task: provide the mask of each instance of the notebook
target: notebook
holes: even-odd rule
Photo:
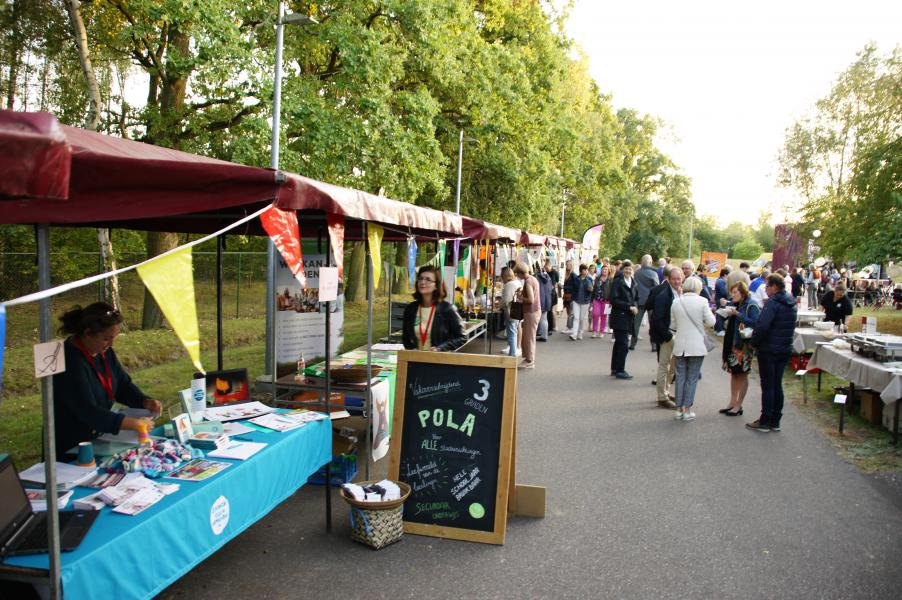
[[[6,455],[0,462],[0,558],[13,555],[43,553],[48,552],[47,528],[47,512],[35,513],[33,510],[10,457]],[[72,510],[74,511],[59,511],[60,546],[62,551],[72,551],[80,545],[99,513],[95,511]]]

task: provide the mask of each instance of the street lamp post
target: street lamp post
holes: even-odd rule
[[[564,237],[565,213],[566,202],[567,194],[567,190],[562,188],[562,197],[561,218],[561,222],[560,237]]]
[[[464,137],[464,129],[459,129],[459,146],[458,165],[457,174],[456,197],[456,213],[460,214],[461,183],[462,173],[462,166],[463,146],[464,142],[476,142],[476,138]]]
[[[317,24],[316,20],[308,16],[298,13],[285,14],[285,2],[280,0],[276,32],[276,45],[273,102],[270,167],[276,171],[279,167],[280,143],[280,116],[281,94],[283,37],[284,25],[299,24]],[[265,370],[268,374],[271,369],[273,380],[275,380],[274,339],[274,318],[276,250],[272,240],[268,238],[267,247],[267,274],[266,291],[267,295],[265,328],[266,332],[265,357]]]

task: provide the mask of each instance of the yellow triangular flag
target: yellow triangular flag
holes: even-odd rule
[[[374,290],[378,288],[381,272],[381,244],[384,232],[383,227],[370,223],[367,226],[368,238],[373,267]]]
[[[188,247],[137,267],[138,274],[157,302],[164,315],[183,344],[197,369],[203,371],[200,359],[199,329],[196,309],[191,248]]]

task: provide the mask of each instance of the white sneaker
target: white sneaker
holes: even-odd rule
[[[604,333],[600,333],[598,336],[599,339],[603,339],[604,337]]]
[[[724,337],[725,335],[725,331],[721,331],[715,334],[717,335],[715,336],[720,337]]]
[[[675,410],[674,419],[677,420],[682,420],[683,418],[683,414],[681,411],[677,410],[676,412]]]
[[[577,338],[579,340],[583,340],[583,335],[581,334],[579,334]]]
[[[697,415],[693,412],[687,412],[689,413],[684,413],[683,421],[688,421],[695,420],[696,416]]]
[[[593,338],[591,339],[596,339],[598,338],[598,334],[597,332],[593,332],[591,337]]]
[[[509,346],[500,350],[500,354],[504,354],[507,355],[510,353]]]
[[[574,335],[570,335],[569,337],[572,341],[576,341],[577,339],[578,338]]]

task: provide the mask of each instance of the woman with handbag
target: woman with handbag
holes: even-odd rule
[[[724,309],[730,313],[724,325],[725,334],[722,354],[724,370],[730,373],[730,405],[718,412],[727,416],[743,415],[742,405],[748,389],[748,380],[755,352],[749,341],[760,314],[760,307],[757,302],[750,294],[748,287],[743,280],[731,286],[730,292],[733,302]]]
[[[696,277],[689,277],[684,280],[682,288],[683,294],[674,300],[671,309],[671,328],[675,330],[673,353],[675,358],[676,388],[676,420],[690,421],[695,419],[696,415],[692,410],[697,383],[705,355],[716,346],[704,329],[705,326],[713,327],[715,319],[706,299],[700,296],[702,281]]]
[[[523,316],[522,327],[522,339],[521,346],[523,359],[517,368],[531,369],[535,367],[536,334],[541,312],[539,293],[539,285],[537,279],[531,275],[529,266],[523,262],[517,262],[514,268],[514,273],[523,284],[519,294],[519,299],[522,303]]]
[[[508,349],[502,353],[517,357],[521,355],[518,340],[518,334],[522,318],[522,303],[514,301],[523,284],[519,279],[515,277],[512,268],[504,267],[501,273],[501,278],[503,283],[502,294],[502,308],[506,322],[506,331],[508,343]]]

